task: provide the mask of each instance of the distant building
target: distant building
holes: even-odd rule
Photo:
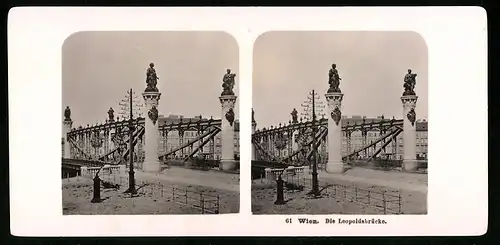
[[[160,134],[160,140],[159,145],[160,155],[165,154],[179,147],[181,143],[178,131],[173,130],[165,136]],[[208,118],[202,118],[201,116],[195,117],[185,117],[181,115],[170,115],[166,117],[159,117],[158,122],[159,125],[174,123],[178,123],[182,120],[184,122],[190,121],[192,122],[196,122],[202,119],[204,120],[208,120]],[[213,159],[220,159],[221,155],[221,137],[220,133],[214,137],[213,144]],[[194,129],[190,130],[186,130],[183,135],[182,144],[198,139],[199,132]],[[234,130],[235,136],[234,142],[236,158],[237,156],[239,159],[239,150],[240,146],[239,142],[239,121],[235,120]],[[175,155],[177,157],[184,157],[190,154],[192,150],[197,148],[202,141],[197,141],[191,147],[187,147],[182,150],[177,151]],[[208,156],[212,148],[211,142],[209,142],[203,146],[202,151],[197,153],[202,153]]]
[[[348,147],[348,140],[345,132],[342,133],[342,155],[344,156],[351,152],[351,153],[377,140],[382,136],[380,131],[376,128],[375,129],[368,131],[366,137],[366,141],[364,141],[361,131],[355,131],[351,133],[350,144]],[[417,158],[422,159],[427,159],[428,143],[428,137],[427,128],[428,122],[425,120],[417,120],[416,125],[416,146]],[[379,157],[393,159],[402,159],[403,155],[403,133],[400,133],[394,142],[389,143],[377,156]],[[381,116],[375,118],[371,118],[355,115],[350,117],[342,116],[341,123],[342,126],[375,122],[388,119]],[[293,147],[287,146],[280,151],[272,147],[263,146],[269,148],[277,154],[283,156],[287,156],[290,150],[293,152],[299,148],[298,143],[293,143]],[[319,157],[324,160],[327,159],[327,146],[328,142],[323,142],[318,148],[320,156]],[[380,143],[378,143],[375,149],[372,147],[366,150],[367,156],[371,156],[374,151],[378,150]],[[364,151],[359,152],[359,157],[364,157]]]
[[[366,142],[363,141],[362,133],[359,131],[355,131],[351,133],[351,140],[350,149],[348,149],[347,142],[347,137],[344,132],[342,139],[342,151],[343,155],[347,155],[348,152],[352,152],[363,147],[365,143],[370,144],[378,139],[382,136],[380,131],[376,128],[367,132]],[[427,159],[428,143],[428,135],[427,128],[428,122],[424,119],[416,121],[416,147],[417,157],[421,159]],[[396,142],[390,142],[378,156],[393,159],[402,159],[403,155],[403,133],[400,133],[396,138]],[[341,122],[342,126],[346,125],[363,124],[363,118],[365,123],[382,121],[384,119],[380,116],[375,118],[368,118],[364,116],[358,116],[346,117],[344,116]],[[370,155],[374,150],[373,148],[368,150]],[[363,156],[364,152],[360,152],[359,155]],[[376,147],[380,147],[379,143]]]

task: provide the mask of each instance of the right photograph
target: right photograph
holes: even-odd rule
[[[416,32],[402,31],[275,31],[263,33],[255,42],[253,60],[252,151],[252,214],[354,214],[427,215],[428,173],[428,52],[425,40]]]

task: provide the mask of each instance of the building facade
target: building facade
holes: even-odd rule
[[[379,129],[375,128],[366,132],[366,137],[363,137],[363,133],[359,130],[351,132],[350,139],[349,141],[346,132],[343,132],[342,139],[342,155],[345,156],[364,147],[365,145],[369,145],[381,138],[383,135]],[[428,143],[427,121],[423,119],[416,121],[417,159],[427,159]],[[393,141],[386,146],[377,156],[381,158],[399,160],[403,158],[403,134],[401,133],[396,137],[396,141]],[[341,122],[341,126],[377,122],[383,120],[387,120],[382,116],[371,118],[364,116],[350,116],[352,117],[343,116]],[[266,148],[276,156],[288,156],[290,152],[294,152],[300,148],[299,143],[295,141],[297,139],[293,140],[292,147],[288,146],[279,149],[275,146],[263,146]],[[326,161],[328,155],[327,150],[328,148],[326,139],[319,145],[318,150],[320,161]],[[369,147],[366,151],[359,152],[358,157],[363,158],[372,155],[378,148]],[[294,132],[294,138],[298,133],[299,132]],[[380,143],[375,146],[380,148]]]
[[[383,136],[382,132],[378,129],[374,128],[374,129],[366,132],[366,139],[364,139],[362,132],[358,130],[351,133],[350,142],[350,148],[348,145],[348,140],[345,131],[342,138],[342,154],[344,155],[362,148],[367,144],[371,144]],[[416,125],[417,159],[427,159],[428,145],[428,122],[424,119],[420,119],[416,121]],[[393,141],[386,146],[385,149],[380,152],[378,156],[384,158],[398,160],[403,159],[403,134],[401,133],[396,137],[396,141]],[[381,116],[374,118],[370,118],[363,116],[356,116],[348,117],[344,116],[341,121],[342,125],[350,125],[374,122],[378,122],[385,119]],[[375,149],[367,149],[367,155],[369,156]],[[360,157],[363,157],[364,151],[359,153]],[[379,145],[376,147],[380,147],[380,143]]]
[[[188,142],[195,141],[192,145],[176,152],[172,157],[182,158],[188,156],[193,149],[197,149],[202,142],[201,140],[197,140],[201,132],[193,129],[182,132],[184,137],[180,137],[178,130],[172,131],[165,135],[160,135],[159,150],[161,156],[171,151]],[[202,147],[201,151],[198,152],[194,155],[204,155],[210,159],[215,159],[219,160],[221,156],[221,135],[219,133],[210,141]],[[188,121],[195,122],[202,120],[208,120],[207,118],[203,118],[200,116],[191,118],[180,115],[170,115],[166,117],[162,116],[158,118],[158,125],[174,123],[172,124],[178,123],[182,120],[184,122]],[[239,121],[235,119],[234,131],[235,135],[233,143],[235,148],[235,157],[239,158],[240,148],[239,125]]]

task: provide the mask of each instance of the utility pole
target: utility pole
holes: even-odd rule
[[[301,112],[301,116],[307,121],[312,120],[313,115],[312,114],[316,115],[316,117],[321,116],[319,117],[323,117],[327,114],[324,113],[324,108],[326,108],[326,106],[323,101],[317,101],[320,99],[316,92],[314,96],[317,98],[314,98],[314,106],[313,103],[313,99],[310,95],[310,92],[309,95],[306,100],[301,103],[301,107],[303,108],[303,112]]]
[[[134,151],[133,146],[133,133],[134,129],[133,120],[133,104],[132,106],[133,100],[133,92],[131,88],[129,92],[130,98],[130,103],[129,108],[130,106],[130,111],[129,126],[128,124],[129,130],[129,187],[127,191],[124,193],[137,194],[137,191],[135,187],[135,180],[133,162],[133,155]]]
[[[315,102],[318,96],[313,89],[312,91],[309,95],[312,102],[312,165],[313,169],[312,176],[312,189],[311,194],[316,197],[320,195],[319,190],[318,176],[317,167],[317,161],[316,156],[317,152],[316,145],[316,123]]]
[[[118,112],[118,116],[119,114],[121,118],[125,119],[128,115],[131,107],[133,107],[133,117],[135,118],[142,117],[142,110],[144,106],[140,98],[136,95],[134,90],[131,94],[130,92],[130,88],[126,93],[124,97],[119,103],[120,110]],[[131,98],[132,99],[132,103],[130,103]]]

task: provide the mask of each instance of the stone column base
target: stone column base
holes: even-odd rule
[[[418,166],[418,161],[416,160],[403,160],[402,169],[403,171],[412,172],[417,170]]]
[[[125,175],[127,173],[126,169],[126,165],[125,164],[121,164],[120,166],[119,164],[119,169],[121,170],[119,170],[121,175]]]
[[[80,174],[83,178],[84,177],[88,176],[88,168],[84,166],[83,165],[80,169]]]
[[[328,161],[326,165],[326,172],[329,173],[334,173],[338,174],[346,172],[345,171],[344,163],[341,161]]]
[[[159,173],[160,171],[160,165],[159,161],[152,161],[150,162],[144,162],[143,165],[143,169],[142,167],[143,172],[155,173]]]
[[[221,169],[224,170],[235,170],[237,165],[237,161],[233,160],[221,160],[220,165]]]

